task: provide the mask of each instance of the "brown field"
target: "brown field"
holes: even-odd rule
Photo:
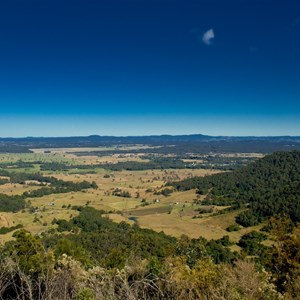
[[[128,211],[128,216],[141,217],[143,216],[156,215],[160,214],[159,215],[170,212],[172,208],[171,207],[170,205],[161,206],[152,205],[154,206],[152,206],[148,208],[142,208],[131,210]]]
[[[202,163],[205,161],[201,159],[182,159],[183,162],[190,163]]]
[[[25,192],[28,191],[35,190],[41,188],[38,186],[34,186],[27,184],[22,185],[20,184],[16,184],[6,183],[8,184],[0,185],[0,194],[15,195],[20,195]]]
[[[89,155],[91,156],[76,156],[72,154],[67,154],[66,156],[77,160],[79,164],[87,165],[91,165],[105,163],[114,163],[130,161],[143,162],[148,162],[149,160],[140,158],[145,154],[140,154],[135,154],[126,155],[120,154],[115,154],[111,156],[100,156],[102,157],[95,156]]]
[[[10,218],[4,213],[2,214],[0,214],[0,227],[8,227],[12,226],[12,222]]]
[[[49,148],[29,149],[35,153],[45,153],[45,151],[53,153],[64,153],[85,152],[101,151],[118,150],[130,150],[149,149],[160,148],[160,146],[156,146],[142,145],[138,144],[140,145],[127,145],[111,147],[88,147],[68,148]]]

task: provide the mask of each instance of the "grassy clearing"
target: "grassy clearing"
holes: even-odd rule
[[[31,162],[41,161],[44,162],[56,162],[75,163],[75,161],[74,160],[67,157],[62,154],[58,154],[54,153],[55,154],[49,153],[20,153],[16,154],[8,153],[1,153],[0,156],[0,163],[13,163],[18,161]]]
[[[133,210],[128,211],[128,215],[130,216],[137,217],[153,215],[168,213],[170,212],[172,208],[170,206],[166,206],[156,205],[153,207],[145,208],[141,208]]]

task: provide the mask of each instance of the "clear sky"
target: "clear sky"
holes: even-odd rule
[[[53,136],[98,134],[105,135],[183,134],[196,133],[216,135],[300,135],[300,0],[81,0],[10,0],[0,2],[0,136]]]

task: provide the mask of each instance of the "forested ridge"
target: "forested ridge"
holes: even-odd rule
[[[254,225],[264,220],[268,217],[278,214],[286,214],[295,222],[300,222],[300,151],[293,151],[289,152],[277,152],[267,156],[235,171],[203,177],[196,177],[168,184],[175,187],[179,190],[187,190],[196,188],[199,194],[207,194],[206,199],[204,203],[227,205],[232,205],[236,207],[244,206],[249,208],[238,216],[237,221],[244,226],[249,226]]]

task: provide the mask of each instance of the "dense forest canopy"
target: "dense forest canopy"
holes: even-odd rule
[[[237,220],[240,224],[248,226],[254,225],[268,217],[278,214],[286,214],[290,216],[292,220],[296,222],[300,221],[300,151],[294,151],[290,152],[276,152],[246,166],[232,172],[223,173],[204,177],[197,177],[188,179],[178,182],[168,184],[175,187],[179,190],[187,190],[196,188],[200,194],[208,194],[206,202],[210,203],[241,206],[248,205],[249,209],[239,215]]]

